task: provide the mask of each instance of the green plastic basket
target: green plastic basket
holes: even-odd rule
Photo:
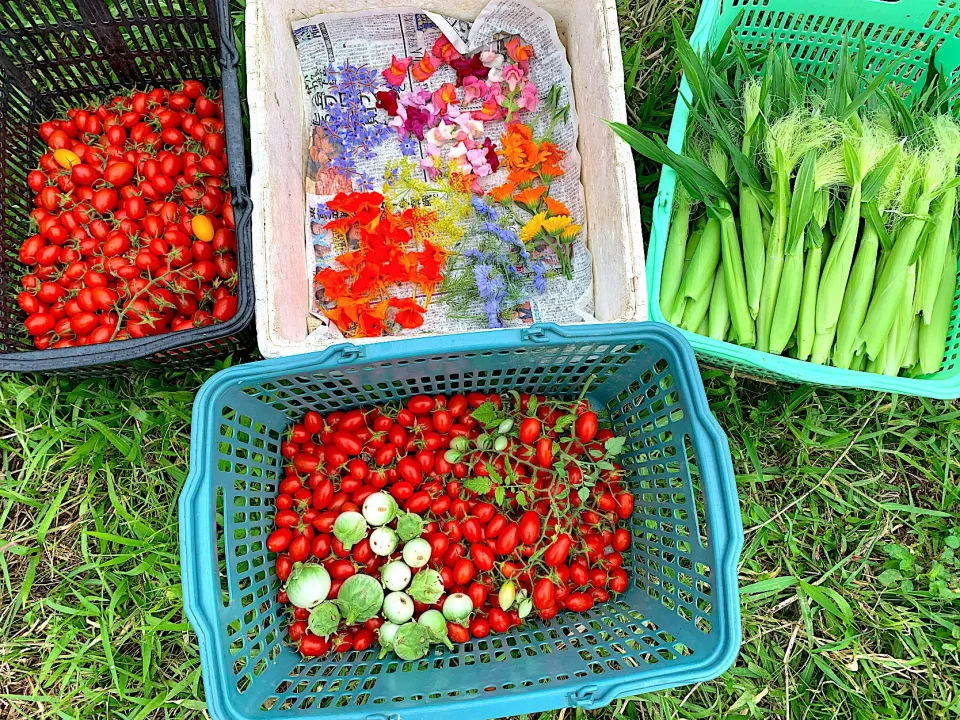
[[[953,78],[960,72],[960,0],[722,0],[704,0],[691,42],[698,50],[715,41],[743,12],[734,31],[747,50],[764,48],[772,42],[787,43],[799,73],[823,74],[835,60],[846,36],[854,46],[863,37],[868,53],[877,60],[866,65],[874,70],[909,52],[892,73],[892,80],[905,87],[922,86],[927,72],[931,49],[939,45],[937,60]],[[955,300],[945,358],[939,372],[918,378],[899,378],[818,365],[719,341],[681,330],[703,361],[767,379],[842,388],[858,388],[937,398],[952,399],[960,397],[960,293]],[[664,166],[654,210],[648,255],[647,278],[651,319],[667,324],[659,305],[661,275],[677,177],[672,170]],[[677,100],[667,145],[678,153],[682,148],[689,115],[687,103]],[[691,97],[685,78],[680,85],[680,97]]]

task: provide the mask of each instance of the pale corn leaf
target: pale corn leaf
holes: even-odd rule
[[[866,104],[868,99],[875,95],[884,84],[891,70],[898,64],[908,57],[911,51],[902,54],[897,58],[887,64],[883,70],[859,93],[849,102],[847,106],[838,116],[841,121],[846,120],[854,116]]]
[[[851,183],[861,180],[861,165],[858,152],[852,142],[845,138],[843,141],[843,151],[845,164],[848,177]]]
[[[886,251],[892,250],[893,244],[893,240],[875,202],[864,202],[861,206],[861,213],[867,223],[869,223],[878,235],[882,248]]]
[[[795,249],[812,217],[815,203],[816,157],[816,151],[810,150],[805,154],[795,179],[789,214],[787,234],[785,248],[788,253]]]
[[[877,165],[867,173],[862,182],[862,201],[870,202],[876,199],[882,190],[890,174],[896,166],[900,158],[902,148],[898,145],[890,149]]]
[[[902,97],[895,86],[891,84],[886,89],[883,94],[883,98],[886,104],[893,114],[899,125],[898,129],[902,135],[910,137],[917,134],[917,128],[911,112],[904,102]]]

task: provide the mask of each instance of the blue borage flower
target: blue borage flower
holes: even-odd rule
[[[377,146],[392,135],[388,125],[377,121],[376,111],[364,105],[364,97],[373,94],[380,86],[380,74],[371,68],[354,66],[349,60],[335,68],[331,63],[326,70],[326,80],[330,90],[337,94],[338,99],[328,102],[326,107],[327,115],[322,124],[325,133],[339,145],[339,151],[331,161],[331,166],[339,173],[356,181],[360,190],[367,191],[374,188],[373,180],[356,169],[356,160],[373,160]]]
[[[502,328],[515,317],[518,309],[533,292],[541,294],[546,293],[549,270],[540,260],[534,260],[514,229],[503,225],[505,219],[499,210],[475,196],[471,198],[472,207],[481,220],[479,229],[483,234],[477,241],[477,245],[461,252],[460,273],[451,273],[455,277],[449,286],[450,292],[447,302],[462,306],[474,304],[479,299],[489,328]]]

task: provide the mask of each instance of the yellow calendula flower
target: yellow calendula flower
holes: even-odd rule
[[[555,235],[571,224],[571,218],[568,216],[560,216],[556,217],[552,217],[544,221],[543,226],[544,231],[551,235]]]
[[[570,224],[562,231],[561,238],[565,240],[572,240],[582,230],[582,226],[578,224]]]
[[[546,216],[546,212],[540,212],[532,217],[523,227],[520,232],[520,238],[522,242],[529,243],[538,236],[543,229]]]

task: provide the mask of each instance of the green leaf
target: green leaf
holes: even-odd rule
[[[616,436],[605,441],[604,448],[607,456],[617,456],[623,451],[625,444],[627,438]]]
[[[889,586],[902,581],[903,577],[902,573],[896,569],[891,568],[883,571],[877,578],[878,582],[885,586]]]
[[[847,106],[841,112],[838,117],[841,121],[848,120],[861,110],[866,103],[868,99],[874,95],[886,81],[887,77],[892,69],[898,64],[908,57],[912,50],[905,53],[889,62],[881,73],[877,74],[869,84],[849,102]]]
[[[584,486],[581,486],[578,491],[578,496],[581,502],[585,502],[589,497],[590,493],[590,489]]]
[[[956,517],[956,514],[932,509],[922,508],[914,506],[897,503],[885,502],[878,505],[883,509],[894,512],[901,512],[916,515],[923,515],[942,518],[951,518]]]
[[[554,429],[557,434],[559,434],[576,420],[577,416],[573,414],[569,414],[559,417],[555,424]]]
[[[861,210],[866,222],[877,232],[882,248],[888,251],[892,249],[894,242],[890,234],[875,202],[862,203]]]
[[[796,585],[798,581],[796,577],[792,576],[786,576],[782,577],[771,578],[753,583],[745,586],[740,589],[740,595],[742,596],[762,594],[771,592],[776,593]]]
[[[709,93],[707,72],[698,54],[690,44],[683,29],[675,19],[673,19],[673,27],[676,55],[688,84],[693,92],[696,99],[709,103],[711,99]]]
[[[421,535],[423,531],[423,521],[421,516],[415,513],[408,512],[404,512],[398,516],[398,520],[396,532],[399,538],[402,542],[406,542]]]
[[[464,480],[463,486],[465,489],[475,493],[478,495],[487,495],[493,486],[491,479],[488,477],[483,477],[475,475]]]
[[[503,478],[492,464],[488,462],[489,463],[485,463],[485,467],[489,475],[489,480],[494,483],[498,484],[498,485],[503,483]]]
[[[498,506],[503,506],[505,502],[505,488],[498,486],[495,490],[495,501]]]
[[[848,602],[835,590],[828,588],[823,588],[800,581],[800,588],[818,605],[825,610],[839,619],[849,623],[853,623],[853,612]]]
[[[650,139],[623,123],[603,121],[636,151],[653,162],[671,167],[692,196],[710,208],[716,207],[716,200],[724,200],[733,205],[735,201],[725,183],[705,164],[695,159],[677,154],[671,150],[658,138]]]
[[[495,427],[499,425],[503,418],[500,411],[492,402],[485,402],[470,414],[476,421],[487,428]]]
[[[521,507],[525,507],[528,505],[528,501],[526,495],[522,490],[516,494],[516,498],[518,503]]]
[[[527,416],[533,417],[539,405],[536,395],[531,394],[528,403],[527,412],[526,410]],[[518,406],[519,408],[519,401]]]

